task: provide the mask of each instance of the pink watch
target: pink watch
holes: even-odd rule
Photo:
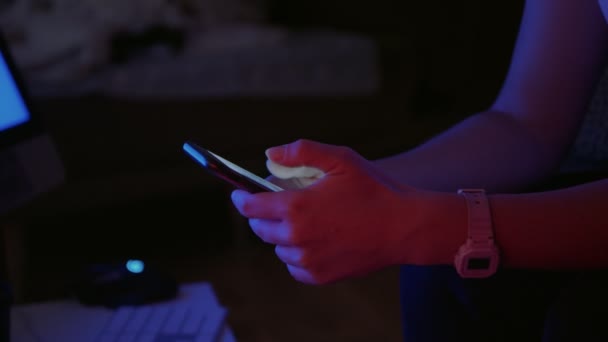
[[[489,204],[484,190],[480,189],[460,189],[457,193],[466,199],[468,211],[468,235],[465,244],[461,246],[455,257],[455,267],[460,276],[464,278],[484,278],[489,277],[494,274],[497,270],[499,262],[499,250],[495,244]]]

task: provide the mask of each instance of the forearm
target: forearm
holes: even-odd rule
[[[547,269],[563,270],[568,269],[588,269],[608,267],[608,215],[606,215],[606,204],[608,200],[608,179],[556,191],[514,195],[497,194],[488,196],[491,210],[496,242],[501,252],[501,265],[508,268]],[[449,193],[435,193],[435,198],[428,202],[424,237],[418,244],[421,248],[418,255],[411,260],[399,260],[406,263],[435,264],[451,264],[456,251],[466,241],[466,208],[464,200],[461,196]]]
[[[541,268],[595,268],[608,266],[608,216],[606,216],[606,204],[608,200],[608,181],[604,180],[584,185],[557,191],[524,195],[500,195],[490,196],[497,241],[503,252],[505,265],[512,267]]]
[[[469,187],[484,188],[491,192],[520,189],[540,180],[557,167],[562,151],[561,146],[551,145],[535,137],[536,132],[529,130],[519,122],[508,115],[497,111],[488,111],[473,116],[440,135],[432,139],[413,150],[391,157],[375,161],[376,165],[395,179],[409,185],[432,190],[454,191],[458,188]]]

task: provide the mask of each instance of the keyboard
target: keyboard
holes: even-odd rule
[[[87,307],[73,300],[51,302],[25,305],[12,308],[11,331],[12,341],[23,342],[194,342],[234,342],[232,332],[226,324],[227,310],[217,302],[211,286],[207,283],[194,283],[180,286],[180,293],[175,300],[140,306],[126,306],[114,310],[98,307]]]
[[[117,310],[99,336],[97,342],[213,342],[217,340],[225,318],[225,310],[214,315],[208,315],[207,308],[195,305],[155,305],[157,306],[134,307],[124,307]]]

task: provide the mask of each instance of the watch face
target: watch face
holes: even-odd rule
[[[458,254],[455,260],[455,266],[459,274],[464,278],[485,278],[494,274],[497,270],[499,259],[497,250],[489,249],[484,249],[482,250],[466,250]]]
[[[472,270],[486,270],[490,268],[491,264],[491,259],[490,257],[482,258],[477,257],[472,257],[467,260],[467,269]]]

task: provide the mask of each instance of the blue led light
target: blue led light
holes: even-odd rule
[[[201,164],[206,167],[208,164],[206,158],[202,155],[188,143],[183,144],[183,149],[191,156],[195,159]]]
[[[144,266],[145,268],[144,262],[140,260],[128,260],[126,264],[126,267],[129,272],[136,274],[142,273],[144,270]]]

